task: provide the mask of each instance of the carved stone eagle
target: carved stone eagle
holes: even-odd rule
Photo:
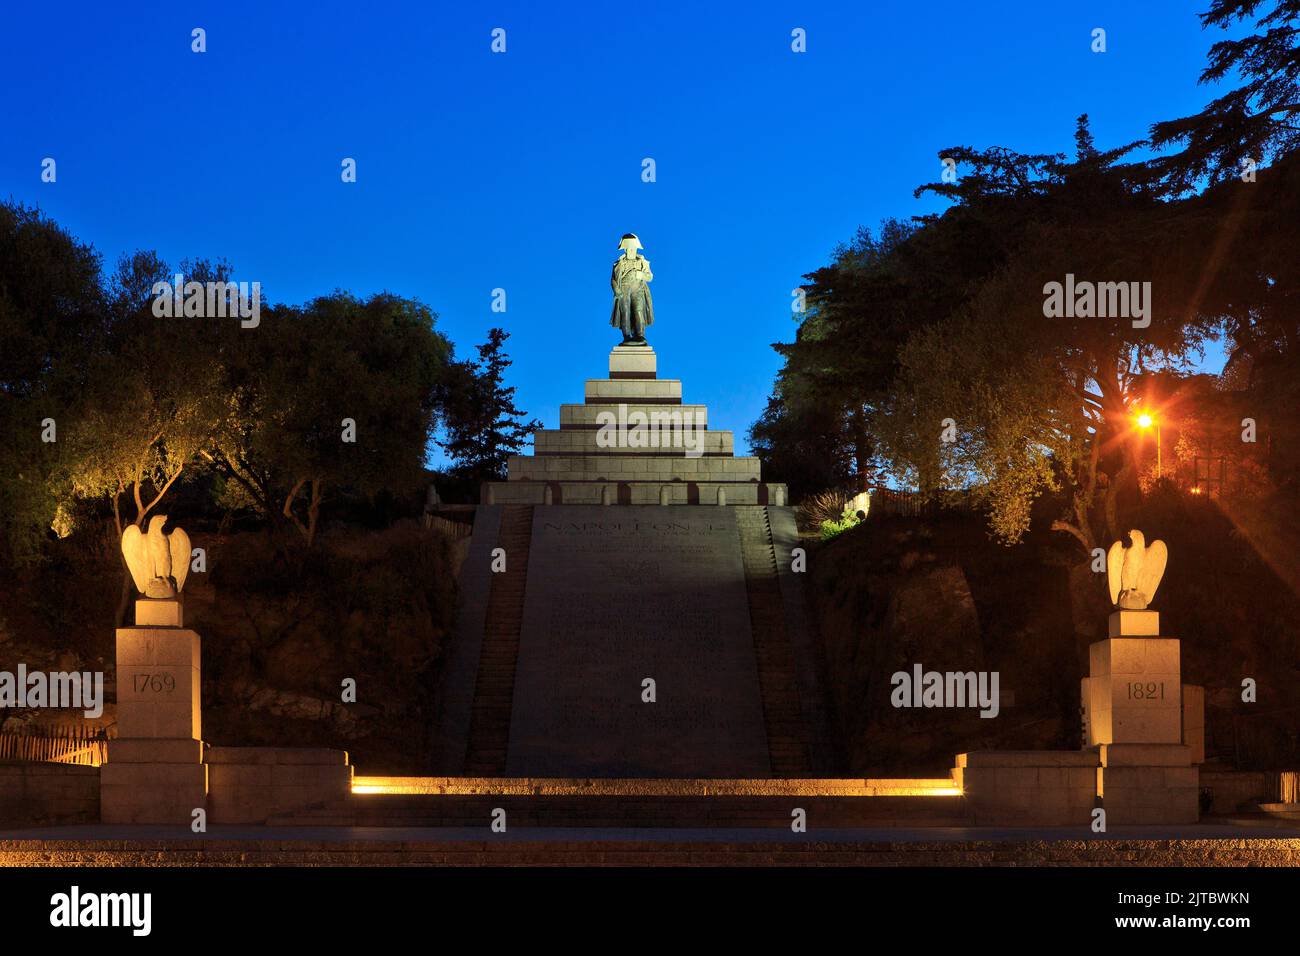
[[[1163,541],[1157,540],[1146,546],[1143,534],[1136,530],[1129,530],[1132,547],[1124,548],[1122,540],[1113,543],[1107,554],[1107,570],[1110,596],[1113,604],[1119,608],[1137,610],[1146,609],[1153,599],[1164,574],[1168,558],[1168,549]]]
[[[182,529],[176,527],[170,535],[163,534],[162,529],[167,520],[167,515],[155,515],[150,519],[147,533],[142,533],[138,526],[132,525],[126,528],[122,535],[121,548],[133,580],[139,592],[148,598],[175,598],[182,590],[190,568],[191,544],[189,537]]]

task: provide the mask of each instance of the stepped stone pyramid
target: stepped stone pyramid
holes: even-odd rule
[[[559,429],[538,430],[534,437],[534,455],[511,457],[506,482],[486,482],[480,497],[484,504],[737,505],[786,505],[786,485],[762,482],[757,457],[735,457],[732,431],[708,429],[708,408],[703,404],[683,404],[681,380],[658,378],[656,353],[647,343],[617,345],[609,355],[609,378],[586,380],[584,404],[562,404]]]
[[[656,378],[656,353],[643,342],[612,349],[609,378],[586,381],[586,403],[562,406],[560,428],[535,433],[535,455],[510,458],[507,480],[485,483],[460,581],[459,606],[440,691],[440,738],[434,762],[445,773],[513,777],[741,777],[806,776],[828,766],[820,661],[806,622],[801,576],[791,570],[798,537],[784,484],[762,482],[757,458],[734,456],[732,432],[707,429],[707,408],[682,404],[681,381]]]

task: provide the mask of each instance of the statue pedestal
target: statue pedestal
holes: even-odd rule
[[[1178,744],[1182,741],[1180,643],[1177,639],[1145,636],[1114,636],[1118,630],[1122,635],[1126,621],[1120,615],[1148,614],[1136,622],[1139,631],[1158,630],[1158,615],[1153,612],[1118,611],[1111,615],[1111,638],[1091,644],[1087,710],[1090,734],[1089,745],[1121,743],[1155,743]]]
[[[1097,789],[1106,810],[1108,824],[1193,823],[1198,817],[1198,769],[1192,762],[1192,748],[1183,745],[1183,711],[1179,640],[1159,636],[1159,613],[1152,611],[1117,610],[1109,616],[1109,638],[1090,645],[1090,676],[1083,681],[1086,744],[1100,751]]]
[[[158,599],[145,598],[134,601],[136,627],[167,627],[178,628],[183,627],[183,602],[180,598],[170,599]]]
[[[629,379],[655,379],[657,372],[657,361],[653,348],[646,343],[636,345],[621,344],[612,348],[609,359],[610,380]]]
[[[200,640],[196,632],[176,626],[141,626],[116,630],[118,738],[109,742],[107,761],[101,769],[101,819],[106,823],[191,824],[194,809],[206,808],[208,787],[201,735],[200,683]],[[182,620],[179,600],[138,600],[137,622]]]

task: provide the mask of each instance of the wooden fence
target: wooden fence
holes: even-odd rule
[[[434,514],[426,512],[423,516],[423,528],[431,529],[455,538],[461,538],[470,537],[473,532],[473,525],[469,523],[456,521]]]
[[[1278,789],[1279,803],[1294,804],[1300,803],[1300,772],[1284,771],[1279,774]]]
[[[49,762],[90,766],[101,766],[107,759],[107,737],[102,728],[73,725],[67,725],[15,733],[0,733],[0,761],[13,762]]]

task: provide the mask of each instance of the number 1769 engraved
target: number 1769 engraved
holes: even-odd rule
[[[176,680],[173,674],[165,672],[157,673],[137,673],[134,677],[134,690],[139,694],[147,691],[157,693],[169,693],[175,690]]]

